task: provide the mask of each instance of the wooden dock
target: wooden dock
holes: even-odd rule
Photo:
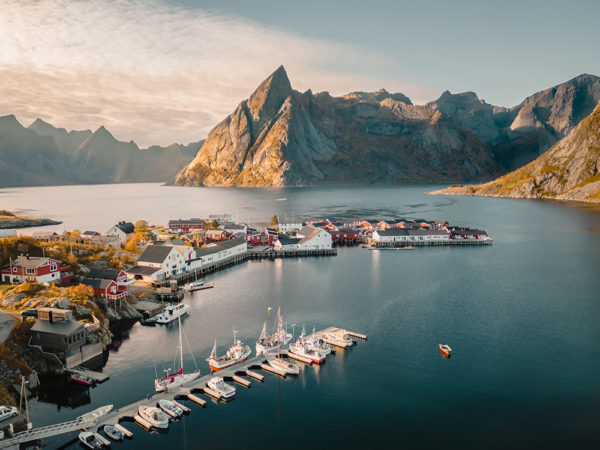
[[[363,238],[363,243],[372,246],[377,249],[394,248],[417,247],[440,246],[462,246],[485,245],[492,245],[494,240],[490,238],[486,239],[454,239],[434,241],[414,241],[392,242],[383,242],[377,241],[371,238]]]

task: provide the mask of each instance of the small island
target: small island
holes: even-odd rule
[[[0,229],[11,229],[32,227],[53,225],[57,225],[63,222],[42,218],[33,218],[16,216],[14,213],[4,210],[0,210]]]

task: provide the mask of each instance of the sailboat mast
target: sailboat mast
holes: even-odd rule
[[[278,360],[280,357],[280,350],[281,332],[281,325],[280,306],[278,309],[278,335],[277,339],[278,345]]]
[[[180,321],[181,316],[180,313],[178,316],[179,335],[179,339],[180,359],[180,366],[183,372],[183,360],[182,343],[182,339],[181,320]]]

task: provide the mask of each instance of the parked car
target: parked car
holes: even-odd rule
[[[22,317],[33,317],[37,318],[38,317],[38,313],[37,309],[28,309],[30,310],[22,311],[21,313]]]
[[[16,417],[18,413],[18,411],[15,407],[0,406],[0,421],[2,421],[11,417]]]

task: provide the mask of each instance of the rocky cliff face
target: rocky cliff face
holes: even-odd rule
[[[600,99],[600,78],[584,75],[530,97],[518,106],[509,109],[490,105],[471,92],[459,94],[444,93],[438,100],[422,106],[413,105],[408,97],[383,90],[371,93],[354,92],[342,97],[331,97],[328,93],[314,94],[310,91],[303,93],[293,90],[284,68],[280,67],[265,80],[247,100],[241,102],[235,111],[213,129],[194,160],[176,176],[175,183],[181,185],[238,186],[274,186],[337,183],[416,182],[452,180],[485,180],[531,161],[571,130]],[[525,119],[533,114],[537,118],[533,125]]]
[[[166,147],[153,146],[147,149],[140,149],[135,143],[118,141],[103,126],[94,132],[89,130],[79,131],[68,131],[38,119],[27,128],[23,127],[14,116],[0,117],[0,187],[41,185],[113,183],[118,182],[143,182],[170,181],[180,169],[190,162],[201,146],[202,141],[183,146],[176,144]]]
[[[390,94],[383,90],[375,93],[359,92],[336,98],[325,93],[314,95],[309,91],[302,93],[293,90],[283,66],[279,68],[263,82],[249,98],[241,103],[234,112],[212,130],[195,159],[177,175],[176,184],[195,185],[216,185],[267,186],[414,181],[466,179],[484,179],[498,172],[498,166],[484,146],[471,132],[456,127],[453,122],[430,108],[412,105],[409,99],[401,94]]]
[[[592,113],[581,121],[568,135],[557,143],[549,150],[534,161],[517,170],[488,183],[481,185],[448,188],[434,193],[458,195],[472,195],[519,198],[550,198],[562,200],[574,200],[600,203],[600,102]],[[557,128],[567,129],[571,126],[565,121],[555,121]]]

